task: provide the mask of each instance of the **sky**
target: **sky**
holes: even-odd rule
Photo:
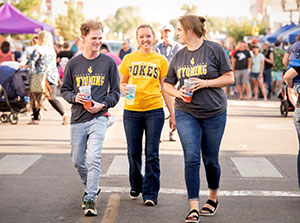
[[[86,18],[90,19],[98,17],[102,20],[106,18],[110,14],[114,15],[117,9],[122,7],[129,6],[135,6],[140,8],[140,14],[148,23],[154,22],[158,22],[162,24],[167,24],[172,19],[177,18],[183,14],[183,10],[180,10],[183,4],[187,4],[191,6],[193,4],[198,7],[198,15],[206,16],[233,17],[237,18],[240,17],[250,17],[250,13],[249,9],[251,0],[112,0],[108,1],[88,0],[84,0],[84,13]]]

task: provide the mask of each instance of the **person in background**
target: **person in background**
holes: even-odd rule
[[[56,99],[56,95],[59,76],[56,64],[56,55],[53,44],[53,38],[51,33],[47,31],[42,31],[38,33],[38,43],[34,50],[30,56],[27,63],[29,64],[33,72],[39,74],[46,74],[46,78],[48,82],[51,89],[50,94],[48,100],[51,105],[62,117],[62,125],[67,125],[69,121],[69,117],[65,113],[64,109],[60,101]],[[39,125],[39,116],[40,110],[43,101],[44,93],[34,93],[30,92],[30,101],[33,113],[31,121],[27,124],[35,125]]]
[[[285,73],[284,78],[285,81],[290,88],[297,87],[295,86],[294,85],[294,79],[299,79],[300,77],[300,42],[295,42],[292,46],[290,50],[290,54],[289,59],[290,63],[289,64],[291,68]],[[298,140],[298,152],[297,165],[298,181],[298,185],[300,189],[300,96],[298,93],[298,97],[297,102],[295,107],[295,111],[293,117],[294,124],[297,132]]]
[[[275,95],[276,86],[278,85],[278,90],[281,90],[283,84],[283,80],[282,75],[283,74],[285,70],[285,66],[282,61],[285,53],[286,52],[279,47],[280,43],[281,42],[276,42],[275,44],[275,48],[273,53],[274,55],[274,63],[272,69],[272,82],[273,80],[272,87],[272,94]]]
[[[122,61],[124,57],[124,56],[132,52],[132,49],[130,48],[130,44],[129,40],[124,40],[122,44],[122,48],[118,50],[117,55]]]
[[[244,41],[239,41],[239,47],[235,53],[234,54],[232,60],[232,65],[236,80],[237,87],[239,95],[239,100],[243,100],[244,99],[250,100],[251,98],[251,93],[249,81],[249,77],[251,70],[251,57],[250,53],[246,48],[246,42]],[[247,90],[246,91],[247,97],[245,98],[243,96],[243,89]]]
[[[182,48],[181,44],[180,44],[172,39],[172,37],[174,34],[174,29],[171,24],[170,26],[168,23],[168,25],[164,25],[161,29],[161,34],[162,42],[156,45],[156,51],[166,57],[169,63],[170,63],[174,55]]]
[[[73,55],[75,55],[78,50],[78,46],[80,39],[79,37],[75,37],[74,39],[74,43],[72,45],[70,50],[72,51]]]
[[[164,124],[163,97],[168,109],[170,113],[170,129],[176,129],[173,107],[170,97],[164,90],[164,79],[167,73],[168,67],[167,59],[153,50],[153,45],[155,42],[155,34],[151,25],[140,25],[136,31],[136,38],[139,46],[139,50],[125,56],[123,59],[119,69],[121,78],[121,92],[126,95],[128,92],[127,84],[136,85],[136,91],[133,105],[126,100],[123,117],[123,120],[127,143],[129,166],[129,179],[131,188],[130,195],[130,199],[137,199],[141,192],[145,206],[155,206],[158,202],[158,194],[160,187],[160,175],[159,152],[159,148],[161,133]],[[141,174],[142,162],[143,137],[145,132],[145,176]]]
[[[30,46],[27,46],[25,50],[22,54],[20,61],[20,64],[24,66],[27,62],[30,56],[33,52],[38,42],[38,35],[36,34],[35,33],[32,37],[30,44]]]
[[[170,26],[168,23],[168,25],[164,25],[160,30],[161,32],[161,36],[162,42],[156,45],[156,52],[157,52],[166,57],[168,61],[168,63],[170,63],[173,57],[182,47],[182,45],[172,39],[172,38],[174,34],[174,29],[171,24]],[[169,141],[176,141],[174,134],[175,134],[175,130],[170,130],[169,135]],[[175,103],[174,98],[171,98],[173,104]]]
[[[19,62],[21,61],[22,51],[21,53],[22,47],[21,43],[16,43],[15,46],[15,51],[13,52],[15,60],[15,61]]]
[[[253,86],[254,97],[254,101],[258,99],[258,87],[260,88],[263,96],[264,100],[267,100],[267,98],[263,82],[263,78],[264,64],[265,63],[264,59],[264,55],[261,53],[259,48],[258,45],[254,45],[253,44],[252,49],[253,54],[252,57],[251,78]]]
[[[73,56],[74,55],[72,51],[69,49],[69,45],[66,41],[64,44],[63,42],[63,46],[61,50],[57,55],[57,65],[59,65],[59,63],[61,60],[61,58],[65,57],[69,59],[70,60]]]
[[[110,52],[109,48],[106,44],[102,44],[100,48],[100,52],[109,56],[113,58],[118,66],[119,65],[120,65],[122,60],[115,54],[111,52]]]
[[[11,50],[10,45],[11,44],[7,41],[3,41],[1,45],[0,54],[0,66],[2,62],[9,61],[15,61],[15,59],[14,55]]]
[[[176,53],[171,62],[165,82],[165,89],[169,95],[176,97],[175,108],[176,125],[184,153],[185,171],[185,180],[187,189],[190,208],[189,212],[185,218],[185,222],[199,223],[199,215],[210,216],[215,215],[218,205],[218,191],[221,172],[219,162],[219,154],[220,146],[225,127],[227,114],[227,98],[222,88],[233,83],[234,78],[229,58],[221,46],[217,42],[210,41],[205,39],[206,31],[204,26],[205,18],[201,16],[187,15],[178,18],[177,29],[177,34],[179,43],[188,45]],[[201,154],[204,164],[209,190],[209,198],[200,211],[199,210],[200,170]],[[186,97],[187,90],[183,81],[188,79],[192,82],[192,88],[193,94],[190,104]],[[174,86],[179,82],[178,89]]]
[[[102,43],[103,29],[103,25],[99,21],[89,20],[81,24],[80,28],[82,41],[84,47],[83,53],[71,59],[66,66],[64,76],[61,92],[63,98],[72,105],[71,110],[71,133],[72,161],[80,176],[84,187],[84,193],[82,199],[82,206],[85,216],[97,216],[96,199],[100,191],[98,188],[100,177],[101,152],[108,124],[108,109],[114,107],[118,102],[120,97],[119,76],[116,64],[112,58],[106,55],[100,53],[100,47]],[[88,101],[88,94],[80,93],[79,87],[83,86],[91,86],[91,106],[84,106]]]
[[[297,93],[292,89],[294,88],[289,87],[287,88],[288,94],[288,98],[289,96],[290,101],[294,107],[296,107],[297,97]],[[289,47],[288,48],[284,54],[282,61],[283,63],[286,67],[287,68],[289,64],[289,59],[291,48],[292,45]],[[296,42],[299,42],[300,40],[300,34],[299,34],[296,39]]]
[[[268,88],[267,98],[269,99],[271,98],[272,90],[272,67],[274,63],[274,56],[272,48],[271,49],[267,43],[264,43],[263,46],[263,53],[265,57],[265,63],[263,76],[264,78],[264,83],[265,83],[267,88]]]
[[[57,55],[61,50],[65,41],[64,42],[64,37],[62,36],[58,36],[56,39],[56,41],[54,45],[55,51]]]

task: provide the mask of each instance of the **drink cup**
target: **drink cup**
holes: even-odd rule
[[[184,85],[186,90],[185,99],[186,99],[186,103],[191,103],[192,98],[193,94],[192,90],[189,89],[192,87],[193,83],[194,82],[189,79],[185,79],[184,81]]]
[[[85,109],[89,109],[92,105],[91,92],[91,86],[83,86],[79,87],[80,94],[81,93],[89,95],[87,96],[86,97],[87,101],[83,103],[85,104],[83,105]]]
[[[128,84],[126,86],[127,90],[126,97],[125,95],[126,100],[126,104],[129,105],[133,105],[134,103],[136,89],[136,85]]]

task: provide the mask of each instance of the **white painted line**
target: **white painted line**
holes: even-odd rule
[[[123,175],[128,176],[129,171],[129,167],[128,160],[127,156],[121,155],[116,155],[113,160],[106,174],[109,175]]]
[[[300,197],[300,192],[298,191],[267,191],[249,190],[233,191],[219,190],[218,192],[218,196],[229,197]],[[129,195],[130,188],[128,187],[101,187],[101,192],[108,193],[128,193]],[[159,192],[161,194],[186,195],[187,191],[183,189],[181,189],[161,188]],[[209,192],[208,190],[201,190],[200,192],[200,196],[208,196]]]
[[[256,125],[257,128],[268,130],[289,130],[293,129],[293,127],[289,125],[285,125],[273,124],[259,124],[261,125]]]
[[[123,155],[116,155],[113,160],[105,175],[106,176],[117,176],[115,175],[122,176],[128,176],[129,174],[129,168],[128,157]],[[142,171],[141,169],[143,176],[144,174],[144,154],[142,157]]]
[[[273,165],[264,157],[231,157],[231,159],[237,168],[242,177],[266,177],[277,178],[281,178],[283,177]]]
[[[0,174],[21,174],[38,160],[43,156],[40,155],[5,155],[0,161]]]
[[[279,108],[279,103],[278,105],[274,104],[257,104],[258,107],[269,108]]]

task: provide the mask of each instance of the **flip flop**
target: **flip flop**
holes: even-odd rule
[[[200,210],[199,215],[204,216],[214,216],[218,207],[218,200],[215,202],[209,199],[206,202],[206,204],[208,204],[214,208],[214,210],[211,209],[207,207],[204,207]],[[200,211],[205,211],[205,213],[204,213]]]
[[[195,209],[192,210],[188,213],[186,218],[185,219],[185,223],[199,223],[200,220],[199,215],[199,211]],[[189,216],[193,213],[196,213],[196,215]]]

